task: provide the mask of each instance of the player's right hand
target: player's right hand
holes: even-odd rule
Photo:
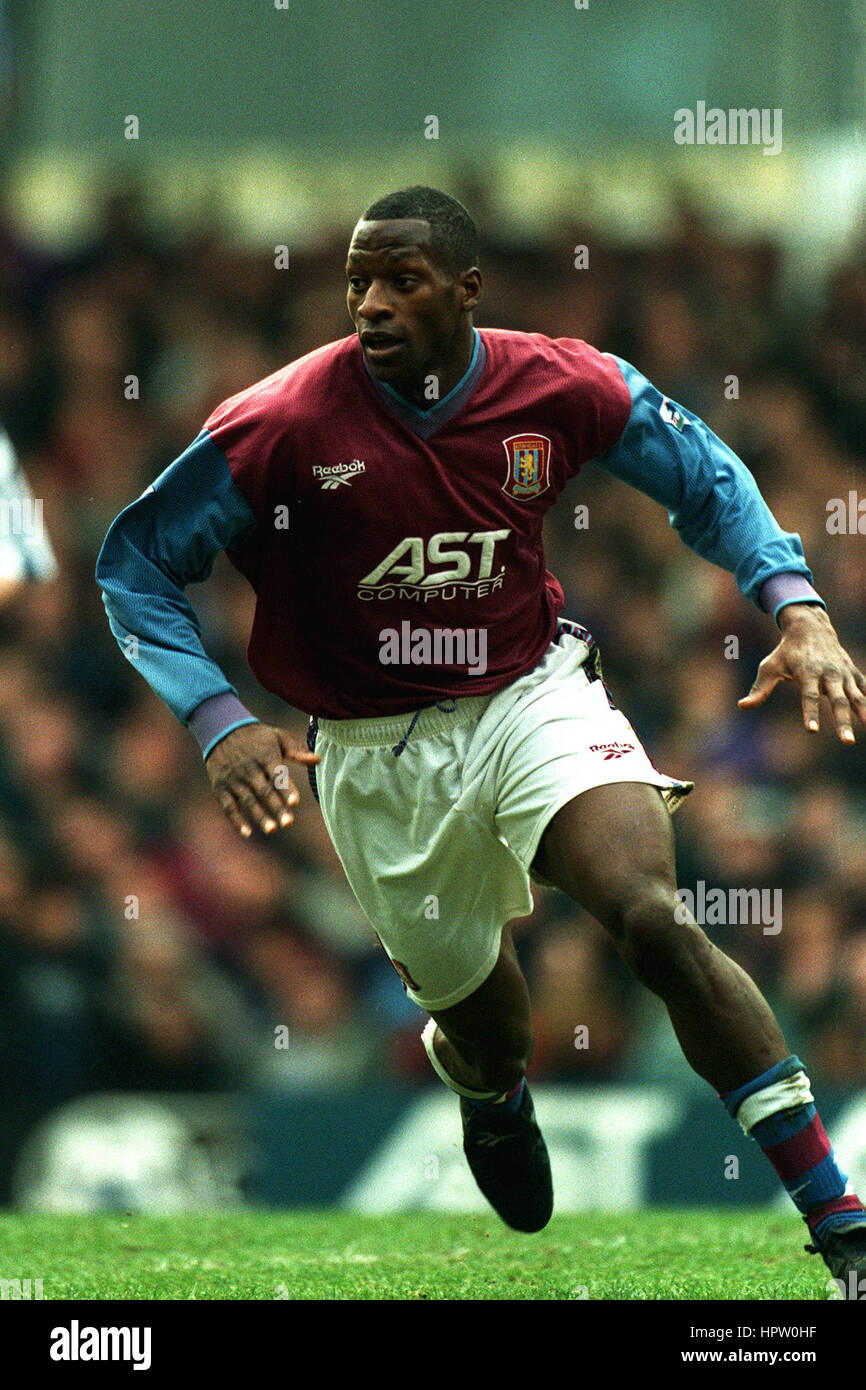
[[[286,731],[259,723],[243,725],[221,739],[206,759],[205,766],[217,799],[231,822],[243,837],[249,837],[256,825],[268,834],[293,823],[293,810],[299,800],[299,794],[287,772],[290,762],[312,767],[321,760],[318,754],[296,748]]]

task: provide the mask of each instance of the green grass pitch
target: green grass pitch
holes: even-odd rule
[[[546,1231],[529,1237],[511,1232],[492,1216],[419,1213],[367,1216],[342,1211],[302,1212],[244,1211],[173,1216],[0,1214],[0,1278],[42,1279],[43,1299],[254,1300],[684,1300],[827,1300],[827,1271],[818,1259],[804,1254],[805,1226],[795,1217],[746,1211],[657,1210],[555,1216]]]

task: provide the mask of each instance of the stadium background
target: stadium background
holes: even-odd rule
[[[23,592],[0,616],[0,1200],[103,1205],[255,1201],[456,1204],[473,1200],[456,1169],[457,1107],[431,1074],[418,1038],[422,1023],[353,903],[306,786],[295,827],[273,844],[237,840],[212,800],[195,745],[117,651],[91,575],[109,521],[188,444],[215,403],[297,355],[347,332],[341,265],[351,224],[373,196],[413,181],[443,185],[465,201],[481,226],[487,289],[479,323],[583,337],[636,363],[660,388],[703,416],[752,468],[781,525],[798,533],[844,644],[866,663],[866,540],[827,531],[827,502],[863,488],[866,409],[865,28],[862,6],[842,0],[811,6],[756,0],[744,12],[720,3],[496,4],[229,3],[72,6],[47,2],[4,6],[0,314],[0,417],[16,444],[62,567],[58,581]],[[677,818],[680,885],[782,889],[782,931],[741,924],[710,931],[757,978],[810,1071],[826,1116],[847,1115],[843,1158],[866,1164],[860,1097],[866,1060],[866,858],[863,853],[864,750],[805,736],[791,690],[748,717],[736,710],[774,631],[721,574],[685,551],[657,506],[589,468],[550,517],[548,564],[565,586],[567,607],[600,641],[608,683],[660,766],[698,784]],[[516,932],[533,993],[538,1042],[532,1073],[572,1179],[560,1203],[769,1200],[775,1183],[680,1057],[663,1009],[633,985],[597,927],[550,893]],[[243,661],[252,597],[226,561],[193,597],[208,648],[255,712],[302,735],[305,722],[257,689]],[[673,111],[696,104],[782,109],[784,149],[675,146]],[[744,1161],[739,1183],[724,1168],[732,1153]],[[572,524],[578,502],[590,509],[586,530]],[[687,1116],[691,1164],[681,1165]]]

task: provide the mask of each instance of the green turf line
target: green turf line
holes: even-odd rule
[[[532,1300],[827,1299],[827,1274],[821,1262],[804,1254],[805,1229],[795,1216],[694,1209],[557,1216],[543,1233],[526,1237],[508,1231],[492,1216],[413,1213],[373,1217],[346,1212],[290,1212],[253,1211],[161,1217],[0,1214],[0,1278],[41,1279],[44,1299],[101,1299]]]

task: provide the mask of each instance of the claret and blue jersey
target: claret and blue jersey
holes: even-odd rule
[[[207,578],[221,549],[254,587],[258,602],[247,656],[260,683],[300,711],[335,719],[404,713],[449,697],[493,692],[534,667],[548,646],[564,599],[559,583],[545,568],[541,524],[563,487],[591,459],[663,505],[686,545],[731,572],[745,597],[772,614],[787,602],[817,599],[798,536],[780,530],[746,466],[700,419],[663,396],[636,368],[577,339],[552,340],[540,334],[481,329],[466,374],[447,397],[419,411],[369,374],[355,335],[312,352],[219,405],[187,450],[113,522],[103,545],[96,571],[113,632],[145,678],[179,718],[209,738],[250,717],[220,668],[207,656],[186,587]],[[486,630],[487,669],[382,664],[381,632],[408,619],[415,627]]]

